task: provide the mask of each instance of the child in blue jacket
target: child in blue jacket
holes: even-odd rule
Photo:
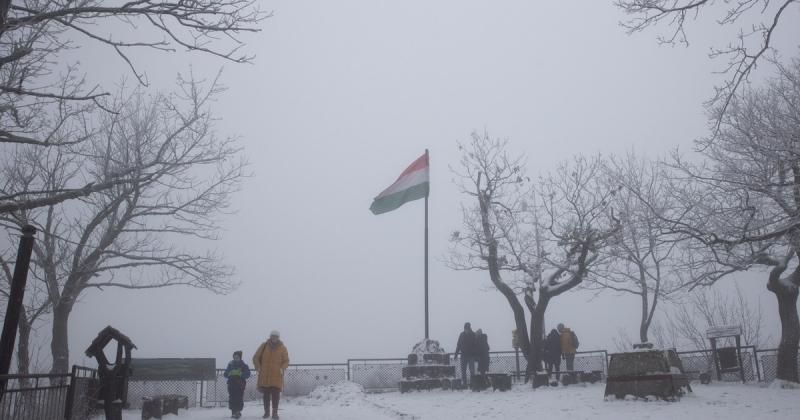
[[[237,419],[241,417],[241,412],[243,408],[243,396],[246,384],[246,379],[250,377],[250,370],[248,365],[242,361],[242,351],[234,351],[233,358],[228,364],[224,373],[227,380],[229,396],[229,408],[232,413],[232,418]]]

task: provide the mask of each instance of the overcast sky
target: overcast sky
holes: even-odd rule
[[[630,36],[617,24],[623,17],[610,1],[533,2],[527,1],[263,1],[275,16],[262,23],[263,32],[248,38],[248,50],[258,55],[254,65],[233,65],[209,57],[148,55],[142,65],[155,85],[165,84],[191,65],[196,74],[211,76],[224,65],[222,82],[230,88],[216,105],[219,133],[240,135],[253,173],[233,200],[237,213],[226,218],[223,239],[214,245],[236,268],[241,287],[226,297],[191,289],[88,292],[74,311],[69,328],[73,363],[88,363],[81,354],[99,330],[109,324],[128,334],[138,346],[137,357],[215,357],[222,367],[233,350],[243,349],[247,360],[272,329],[279,329],[294,363],[344,362],[348,358],[405,356],[423,336],[423,201],[412,202],[393,212],[374,217],[368,209],[373,197],[395,180],[402,170],[428,148],[431,161],[430,230],[430,335],[451,352],[465,320],[488,333],[492,350],[510,350],[513,318],[503,296],[492,289],[486,273],[453,272],[444,265],[450,231],[460,228],[460,196],[448,168],[458,163],[457,141],[466,141],[474,129],[510,140],[512,149],[527,155],[532,176],[577,153],[620,153],[629,149],[655,156],[675,146],[690,147],[692,140],[707,133],[703,104],[723,78],[715,73],[725,63],[707,58],[709,45],[722,46],[725,34],[708,18],[690,28],[690,48],[658,47],[654,30]],[[577,331],[584,350],[610,348],[619,327],[636,337],[639,303],[633,298],[572,292],[551,302],[547,316],[548,328],[561,321]],[[110,53],[96,46],[85,59],[91,78],[114,79],[125,69],[124,64],[90,65]],[[796,54],[800,30],[800,17],[795,7],[777,37],[787,55]],[[745,288],[774,317],[774,297],[766,293],[764,278],[754,277]]]

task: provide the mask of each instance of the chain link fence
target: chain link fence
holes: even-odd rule
[[[394,358],[390,359],[349,359],[348,362],[351,381],[360,384],[366,391],[376,391],[396,389],[402,377],[402,368],[407,365],[407,359]],[[527,361],[522,353],[511,351],[490,352],[489,373],[501,373],[519,377],[523,376],[527,367]],[[600,371],[605,377],[607,365],[607,352],[603,350],[595,351],[577,352],[573,370],[580,371]],[[453,360],[457,379],[462,379],[460,364],[460,360]]]
[[[202,398],[204,381],[174,380],[157,380],[139,381],[129,380],[128,385],[128,398],[129,408],[134,409],[140,409],[145,398],[160,395],[174,394],[188,397],[189,406],[202,406]]]
[[[88,420],[99,412],[93,405],[98,391],[96,370],[74,366],[71,375],[4,375],[8,382],[7,391],[0,405],[0,420],[44,420],[55,419]],[[402,368],[407,365],[407,358],[386,358],[382,359],[350,359],[345,363],[315,364],[293,364],[285,371],[283,395],[288,396],[307,396],[314,388],[347,380],[360,384],[368,391],[396,390],[402,377]],[[131,409],[140,409],[144,397],[167,394],[187,395],[190,406],[226,405],[228,400],[227,383],[223,369],[217,369],[215,379],[210,381],[184,381],[168,380],[128,381],[128,401]],[[750,345],[741,348],[743,366],[746,380],[772,382],[776,377],[777,349],[757,350]],[[524,375],[527,363],[523,354],[512,351],[490,352],[489,373],[505,373],[517,376]],[[710,350],[677,352],[686,372],[711,372],[716,377]],[[575,371],[599,371],[606,377],[608,356],[605,350],[577,352],[574,365]],[[257,388],[256,371],[247,383],[244,395],[245,401],[260,401],[261,395]],[[738,372],[722,374],[720,381],[740,381]],[[456,377],[461,379],[460,360],[454,360]],[[562,360],[562,370],[566,366]]]
[[[334,363],[332,364],[292,364],[285,372],[282,394],[286,396],[299,396],[308,395],[315,388],[322,385],[333,384],[347,379],[347,363]],[[225,406],[228,400],[227,378],[223,377],[224,369],[217,369],[215,381],[209,381],[205,401],[212,405]],[[245,401],[258,401],[262,399],[262,394],[258,391],[257,382],[258,371],[252,370],[251,377],[247,382],[243,397]]]
[[[508,373],[515,377],[520,377],[525,374],[527,367],[527,362],[523,354],[519,352],[507,351],[498,351],[496,352],[490,352],[488,371],[490,373]],[[456,369],[458,377],[461,378],[460,366],[460,362],[456,364]]]
[[[677,352],[683,365],[684,371],[689,373],[710,372],[713,378],[719,381],[730,382],[742,381],[739,371],[733,372],[721,373],[721,377],[717,377],[716,370],[713,363],[712,350],[704,350]],[[755,348],[751,346],[743,346],[741,349],[741,361],[744,373],[745,380],[749,382],[760,381],[760,375],[759,368],[756,362],[756,355]]]
[[[399,382],[402,378],[402,368],[408,365],[408,358],[389,358],[387,359],[348,359],[348,368],[350,381],[360,384],[366,391],[378,391],[398,388]]]
[[[489,373],[500,373],[509,374],[516,377],[523,377],[527,368],[527,361],[522,353],[513,351],[499,351],[490,353]],[[603,350],[591,351],[577,352],[574,362],[573,370],[578,371],[600,371],[605,377],[607,365],[607,352]],[[566,364],[564,360],[561,360],[561,370],[566,370]],[[456,369],[458,378],[461,377],[459,364]]]
[[[306,396],[318,386],[349,380],[363,386],[367,392],[377,392],[396,389],[402,377],[402,368],[407,365],[407,358],[375,358],[371,359],[348,359],[347,363],[313,364],[291,364],[285,373],[283,395],[288,396]],[[218,369],[215,381],[155,381],[129,382],[129,400],[132,408],[140,408],[142,397],[163,394],[179,394],[188,396],[192,406],[205,405],[226,406],[228,397],[227,380],[223,376],[224,369]],[[775,378],[776,350],[757,350],[750,346],[742,348],[742,363],[747,381],[770,381]],[[527,365],[524,355],[513,351],[498,351],[490,353],[489,373],[505,373],[518,377],[524,375]],[[607,373],[608,353],[604,350],[576,352],[574,371],[601,371],[604,378]],[[678,352],[685,370],[689,372],[711,371],[715,376],[710,350]],[[257,372],[253,371],[253,376],[247,383],[244,395],[244,401],[261,401],[261,394],[257,388]],[[738,373],[722,373],[721,381],[740,381]],[[461,379],[460,360],[454,360],[456,378]],[[563,359],[561,365],[562,371],[566,368]]]
[[[756,350],[755,353],[759,364],[761,376],[761,380],[769,383],[773,381],[777,378],[777,349],[769,349],[765,350]],[[798,375],[800,375],[800,353],[798,356]]]

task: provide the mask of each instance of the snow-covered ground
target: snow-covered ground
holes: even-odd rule
[[[365,394],[358,385],[346,381],[339,384],[317,388],[310,396],[285,399],[281,402],[279,414],[283,420],[379,420],[389,419],[454,420],[475,418],[484,419],[527,419],[536,418],[550,420],[606,419],[611,420],[632,419],[667,420],[716,419],[734,420],[785,419],[798,418],[800,411],[800,389],[768,388],[764,386],[720,383],[693,386],[694,392],[682,398],[679,402],[619,400],[604,401],[604,384],[550,388],[534,390],[518,384],[509,392],[430,391],[401,394],[397,392],[378,394]],[[182,411],[179,416],[169,415],[163,419],[189,419],[204,420],[229,418],[230,412],[225,408],[197,409]],[[259,419],[264,412],[259,404],[247,403],[241,419]],[[139,420],[141,415],[139,411],[125,412],[124,420]]]

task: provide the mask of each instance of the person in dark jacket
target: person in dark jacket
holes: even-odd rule
[[[242,359],[242,351],[234,351],[233,358],[228,364],[223,375],[227,380],[229,396],[229,408],[232,413],[232,417],[237,419],[241,417],[241,412],[243,408],[243,396],[246,384],[246,380],[250,377],[250,371],[249,367]]]
[[[474,374],[475,366],[474,366],[476,351],[476,338],[475,334],[472,330],[469,321],[464,326],[464,331],[461,332],[458,339],[456,349],[454,353],[454,358],[458,358],[458,355],[461,354],[461,372],[462,380],[465,386],[469,385],[469,381]],[[469,371],[469,378],[466,374],[467,368]]]
[[[488,336],[483,333],[481,329],[476,330],[476,355],[478,367],[478,372],[483,375],[487,373],[490,361],[489,353],[490,349],[488,342]]]
[[[543,358],[548,375],[551,375],[555,370],[556,374],[556,380],[559,380],[560,365],[562,356],[561,351],[561,340],[560,335],[556,329],[552,329],[544,341],[543,348]]]

